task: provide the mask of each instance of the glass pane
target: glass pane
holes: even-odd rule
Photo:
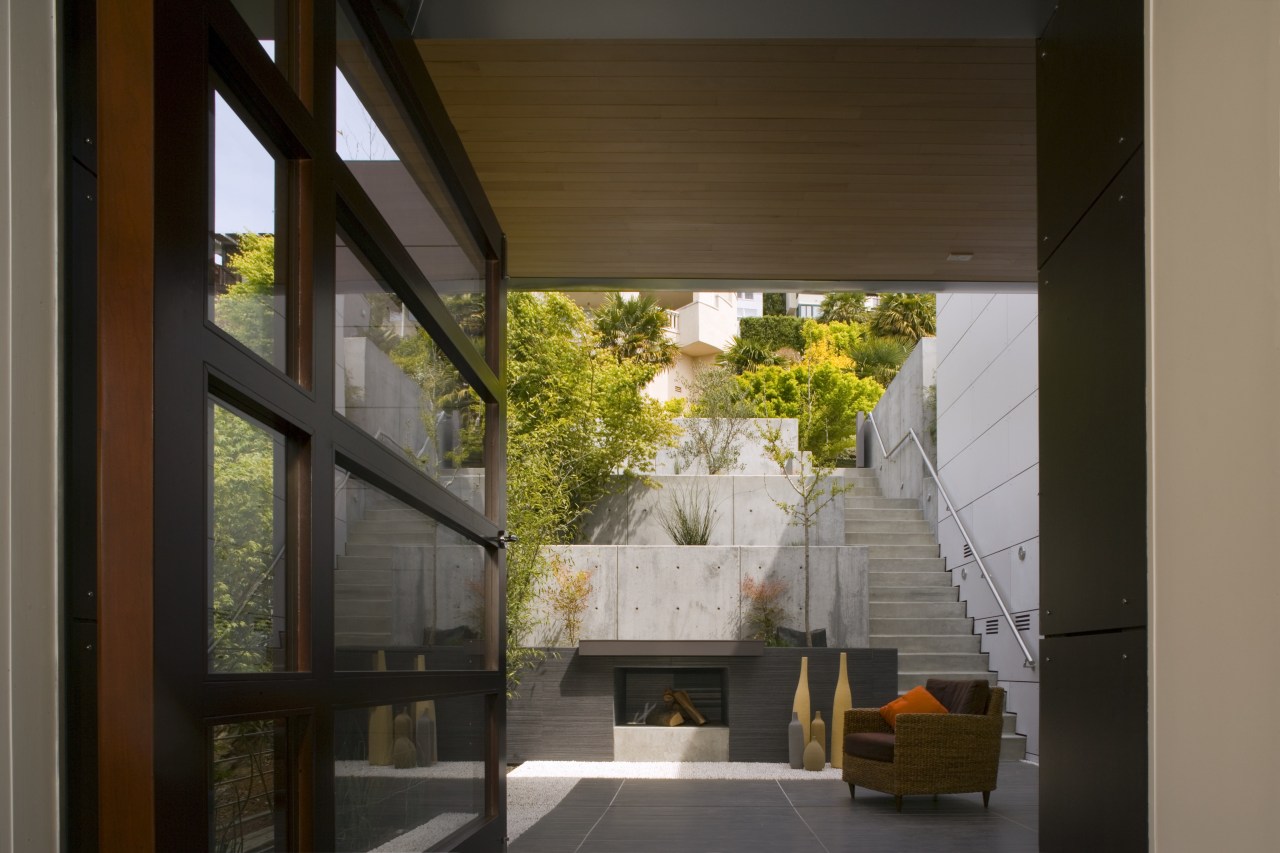
[[[344,13],[339,12],[336,87],[337,151],[468,336],[483,350],[484,312],[484,261],[436,169],[397,110]]]
[[[335,712],[335,814],[337,849],[341,851],[453,849],[438,845],[443,839],[484,814],[485,697],[461,696],[370,708],[360,708]]]
[[[287,725],[285,719],[268,719],[212,726],[210,739],[211,799],[210,850],[243,853],[263,853],[288,850],[287,837]]]
[[[487,556],[484,548],[341,469],[336,474],[334,623],[337,669],[346,671],[401,670],[471,670],[484,668],[486,607],[485,570]],[[459,491],[480,488],[480,484],[469,477],[454,482]]]
[[[210,454],[211,509],[209,519],[208,620],[207,624],[209,671],[216,673],[258,673],[288,669],[287,562],[285,543],[285,439],[281,434],[212,399],[208,403],[211,441]]]
[[[274,60],[279,61],[276,40],[277,32],[283,28],[281,18],[285,10],[285,4],[276,0],[232,0],[232,4],[252,31],[266,54]]]
[[[480,487],[454,489],[470,505],[483,512],[484,422],[485,409],[483,402],[399,300],[347,245],[338,245],[336,255],[335,357],[336,373],[335,405],[338,411],[375,438],[398,450],[412,465],[453,490],[455,484]]]
[[[276,367],[285,370],[286,295],[283,281],[278,281],[275,247],[277,162],[217,91],[213,95],[214,162],[213,167],[213,220],[210,238],[210,316],[216,325]]]

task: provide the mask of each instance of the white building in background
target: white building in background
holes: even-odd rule
[[[764,292],[712,292],[664,291],[649,293],[667,312],[667,335],[678,348],[676,363],[670,368],[661,372],[645,389],[648,395],[662,402],[686,396],[692,377],[697,370],[714,365],[739,333],[740,318],[763,316]],[[787,314],[808,318],[818,318],[824,294],[804,293],[787,293]],[[589,311],[603,304],[607,293],[571,293],[570,297]],[[620,296],[628,299],[640,296],[639,292],[620,292]]]

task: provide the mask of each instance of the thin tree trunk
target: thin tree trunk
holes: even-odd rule
[[[806,512],[804,527],[804,623],[807,648],[813,646],[810,622],[810,530],[811,524]]]

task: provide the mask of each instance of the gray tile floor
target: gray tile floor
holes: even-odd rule
[[[895,811],[893,797],[861,789],[852,801],[846,784],[834,781],[647,780],[590,779],[581,781],[559,805],[510,845],[511,853],[640,853],[711,853],[754,850],[803,853],[882,853],[943,852],[1022,853],[1038,850],[1038,768],[1019,762],[1003,762],[1000,769],[999,788],[991,794],[990,809],[983,809],[980,794],[906,797],[902,814]]]

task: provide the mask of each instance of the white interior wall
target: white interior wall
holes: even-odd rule
[[[1147,92],[1148,364],[1150,719],[1150,846],[1162,852],[1276,849],[1274,805],[1280,798],[1280,730],[1275,719],[1280,696],[1276,625],[1280,605],[1275,524],[1280,514],[1280,372],[1280,18],[1280,0],[1147,0]],[[1209,359],[1202,344],[1227,347],[1223,359]]]
[[[58,567],[59,470],[58,461],[58,244],[56,204],[58,147],[55,3],[50,0],[0,0],[0,851],[58,850]]]
[[[1020,634],[1038,659],[1039,574],[1037,296],[1031,295],[993,294],[941,294],[938,301],[937,386],[937,459],[939,474],[975,546],[1011,613],[1030,616],[1030,626]],[[942,553],[965,602],[1001,685],[1008,690],[1008,709],[1018,714],[1017,730],[1026,735],[1029,759],[1039,755],[1039,688],[1036,670],[1023,666],[1025,659],[1007,621],[998,617],[1002,612],[971,557],[964,556],[964,540],[944,504],[938,504],[938,530]]]

